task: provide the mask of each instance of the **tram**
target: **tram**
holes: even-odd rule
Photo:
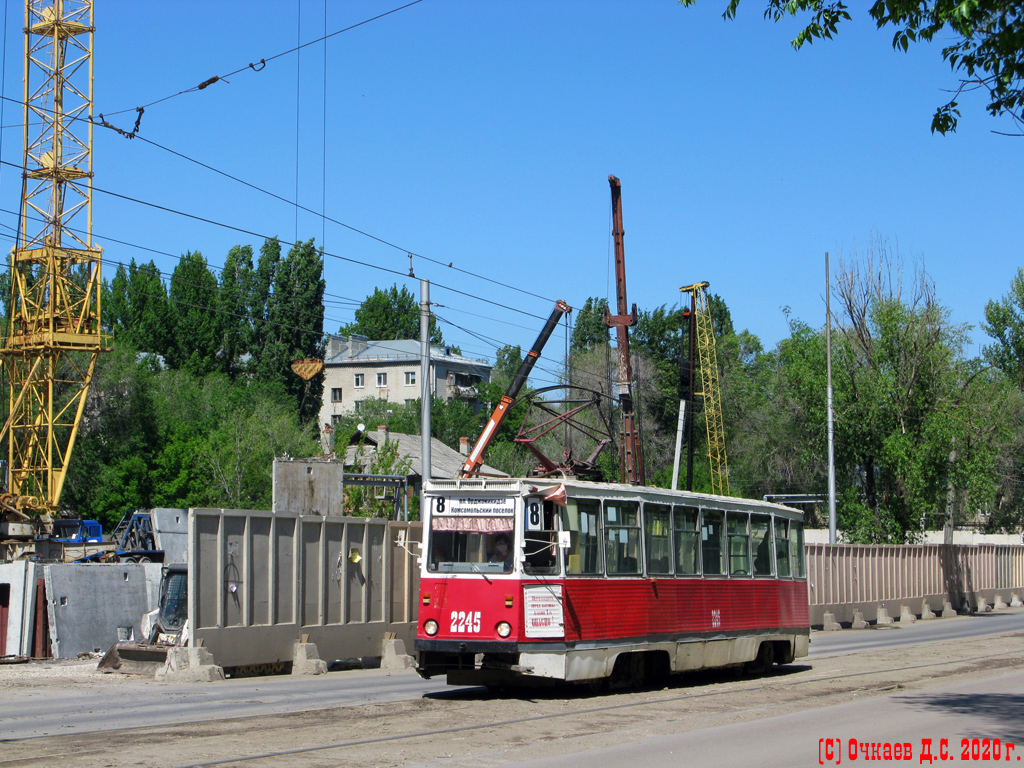
[[[630,485],[561,478],[477,478],[425,481],[417,640],[418,670],[423,677],[446,675],[448,684],[501,686],[562,681],[588,683],[596,689],[609,679],[639,686],[674,672],[737,665],[756,672],[808,655],[809,623],[802,512],[774,503]]]

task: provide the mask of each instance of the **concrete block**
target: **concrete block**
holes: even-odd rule
[[[212,654],[205,648],[180,647],[167,650],[167,662],[156,673],[155,677],[157,681],[172,682],[209,682],[225,679],[223,668],[215,664]]]
[[[825,612],[823,618],[823,631],[837,631],[841,629],[841,625],[837,622],[836,622],[834,613]]]
[[[160,564],[84,564],[69,563],[47,565],[43,567],[48,601],[48,618],[54,658],[75,658],[78,654],[104,651],[123,635],[141,637],[141,617],[157,605],[161,568]]]
[[[1005,603],[1000,595],[996,594],[994,600],[994,610],[1004,610],[1008,608],[1007,604]]]
[[[884,604],[879,604],[876,613],[877,617],[876,624],[878,626],[888,626],[893,624],[893,618],[889,616],[887,609]]]
[[[863,629],[869,627],[869,622],[866,621],[861,610],[854,610],[854,615],[852,623],[852,629]]]
[[[1020,607],[1024,606],[1024,602],[1022,602],[1019,596],[1015,593],[1011,593],[1010,607]]]
[[[316,644],[311,643],[295,642],[291,675],[319,675],[327,672],[327,663],[320,659]]]
[[[941,614],[942,618],[949,618],[957,616],[957,612],[953,608],[949,600],[943,600],[943,607]]]
[[[901,605],[901,614],[899,620],[901,624],[909,624],[914,623],[917,619],[910,609],[908,605]]]
[[[415,659],[412,656],[407,654],[404,641],[400,639],[386,639],[383,644],[383,650],[380,668],[387,672],[397,672],[416,667]]]
[[[992,606],[989,605],[985,597],[979,595],[977,598],[977,606],[976,613],[983,613],[992,611]]]
[[[936,619],[936,614],[931,610],[927,600],[923,600],[922,603],[921,614],[920,618],[924,620]]]

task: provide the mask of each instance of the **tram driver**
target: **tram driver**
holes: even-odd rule
[[[489,558],[489,563],[502,563],[504,571],[508,572],[512,570],[513,557],[509,537],[503,533],[498,533],[495,537],[493,543],[493,551]]]

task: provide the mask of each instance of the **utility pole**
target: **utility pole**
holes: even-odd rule
[[[421,353],[421,475],[422,482],[431,479],[432,475],[431,452],[431,423],[432,395],[430,385],[430,319],[429,281],[420,279],[420,331]]]
[[[640,440],[633,404],[632,381],[628,328],[636,322],[636,307],[634,303],[631,313],[627,305],[624,254],[624,235],[621,202],[621,184],[617,177],[609,175],[612,198],[616,280],[617,315],[613,316],[606,312],[604,320],[607,325],[616,329],[618,361],[618,395],[623,421],[620,461],[622,482],[634,485],[643,485],[645,481]]]
[[[831,354],[831,331],[829,255],[827,251],[825,255],[826,279],[826,313],[827,317],[826,332],[827,388],[827,427],[828,449],[828,482],[829,504],[829,543],[834,546],[837,542],[836,489],[834,443],[834,417]]]

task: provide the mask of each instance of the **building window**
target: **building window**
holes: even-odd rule
[[[404,373],[405,377],[405,385],[407,386],[416,385],[416,371],[408,371]]]
[[[387,372],[381,372],[376,375],[377,388],[382,388],[387,387]]]
[[[356,373],[354,376],[354,388],[364,388],[364,374],[360,373]]]
[[[342,388],[331,388],[331,401],[335,403],[342,401]]]

